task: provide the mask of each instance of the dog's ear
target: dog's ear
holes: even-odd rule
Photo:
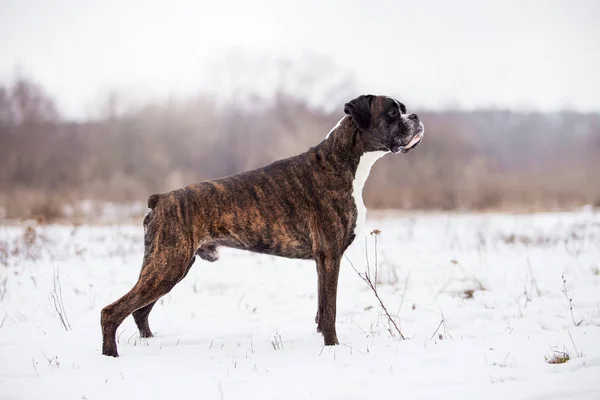
[[[345,114],[350,115],[360,130],[365,131],[369,130],[371,126],[372,122],[372,117],[370,109],[371,100],[375,96],[371,95],[362,95],[358,97],[345,104],[344,109]]]

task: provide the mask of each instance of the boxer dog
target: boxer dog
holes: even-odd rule
[[[423,138],[424,127],[416,114],[408,114],[404,104],[387,96],[363,95],[345,104],[343,117],[320,144],[299,155],[279,161],[262,168],[223,178],[196,183],[168,193],[151,195],[148,200],[149,212],[143,220],[145,250],[139,280],[128,293],[101,311],[101,322],[103,341],[102,354],[117,357],[116,330],[128,315],[133,315],[141,337],[152,337],[148,316],[156,302],[186,276],[197,256],[212,263],[218,259],[218,247],[222,246],[296,259],[310,259],[316,261],[318,280],[318,305],[316,317],[317,331],[322,333],[325,345],[338,345],[335,323],[338,278],[341,259],[345,251],[359,234],[366,220],[366,210],[362,196],[364,184],[375,161],[389,153],[406,153],[418,146]]]

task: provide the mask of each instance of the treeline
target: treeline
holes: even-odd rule
[[[296,154],[319,142],[342,115],[342,104],[337,113],[330,114],[309,107],[299,99],[280,95],[266,107],[257,108],[235,103],[218,107],[209,97],[149,103],[118,112],[109,100],[92,122],[72,122],[61,117],[52,100],[38,84],[21,79],[0,89],[0,206],[5,217],[43,216],[47,218],[60,218],[64,204],[76,205],[83,200],[128,202],[145,200],[149,194],[177,188],[196,181],[223,176],[264,165],[277,159]],[[375,166],[365,189],[367,205],[376,208],[427,209],[526,210],[562,209],[580,205],[600,203],[600,115],[565,112],[548,114],[501,111],[434,112],[417,110],[426,127],[426,138],[418,150],[405,155],[386,157]]]

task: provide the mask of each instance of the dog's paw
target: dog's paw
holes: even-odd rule
[[[106,356],[115,357],[115,358],[119,357],[116,346],[111,346],[103,345],[102,354]]]
[[[324,345],[327,346],[339,345],[339,342],[335,333],[331,334],[324,334]]]

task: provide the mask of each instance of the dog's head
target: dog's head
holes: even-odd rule
[[[344,112],[351,116],[358,129],[362,132],[361,139],[365,151],[390,151],[394,153],[406,153],[418,146],[422,140],[424,133],[424,127],[416,114],[408,114],[405,105],[394,99],[386,96],[363,95],[345,104]]]

